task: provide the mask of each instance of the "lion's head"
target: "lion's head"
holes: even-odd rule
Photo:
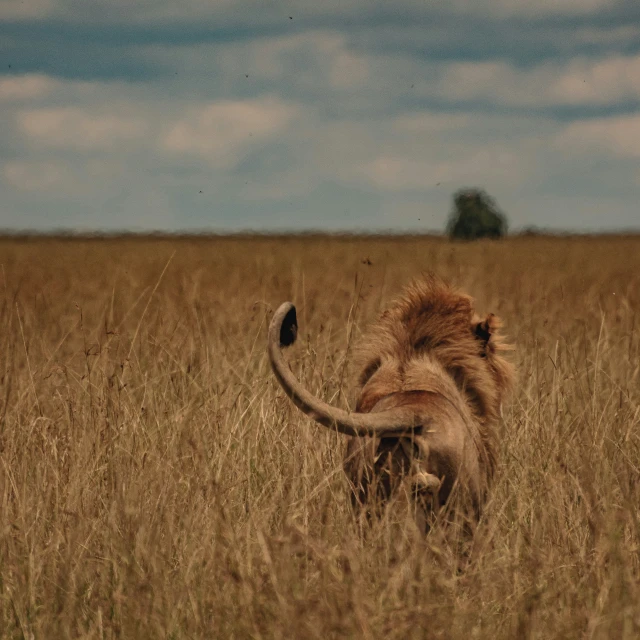
[[[448,381],[453,382],[457,391],[472,411],[474,418],[483,425],[489,425],[498,418],[502,402],[514,384],[514,370],[512,365],[503,354],[512,349],[504,340],[500,333],[501,322],[497,316],[490,314],[483,319],[476,314],[471,297],[456,290],[433,275],[428,275],[408,286],[400,297],[395,300],[370,330],[360,350],[359,359],[362,364],[359,382],[361,388],[358,404],[358,411],[370,411],[379,398],[390,393],[411,389],[449,388],[449,392],[454,391]]]

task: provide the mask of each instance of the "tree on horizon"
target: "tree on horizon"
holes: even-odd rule
[[[463,188],[453,194],[453,207],[447,225],[447,234],[453,239],[472,240],[482,238],[490,238],[497,239],[507,235],[507,220],[505,215],[499,208],[495,200],[482,189],[478,188]]]

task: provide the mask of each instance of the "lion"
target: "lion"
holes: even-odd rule
[[[361,348],[357,403],[353,413],[334,407],[314,396],[299,383],[285,362],[281,347],[294,344],[297,333],[296,309],[292,303],[285,302],[277,309],[270,324],[268,340],[269,357],[276,378],[293,403],[316,422],[349,436],[344,463],[354,508],[361,513],[363,506],[368,517],[389,503],[404,485],[411,497],[418,526],[426,533],[440,511],[456,497],[456,511],[463,514],[467,523],[479,520],[496,464],[497,447],[495,429],[503,402],[514,385],[515,369],[503,354],[510,349],[500,334],[501,323],[497,316],[490,314],[482,318],[475,313],[473,299],[430,273],[409,285],[372,327]]]

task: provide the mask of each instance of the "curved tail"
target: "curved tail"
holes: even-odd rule
[[[303,387],[291,371],[284,358],[281,347],[293,345],[297,336],[297,322],[295,305],[285,301],[276,311],[270,324],[268,338],[268,349],[271,365],[275,375],[283,389],[296,406],[307,415],[320,424],[349,436],[371,436],[407,434],[426,423],[414,410],[401,408],[375,413],[351,413],[332,406],[316,397]]]

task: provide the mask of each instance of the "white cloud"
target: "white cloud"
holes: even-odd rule
[[[24,192],[39,192],[62,195],[82,195],[86,196],[100,192],[104,195],[125,181],[128,171],[127,162],[115,158],[105,159],[87,158],[49,158],[44,160],[33,158],[25,160],[9,161],[2,166],[2,175],[11,187]]]
[[[482,101],[487,104],[526,109],[560,106],[589,107],[615,105],[622,101],[640,101],[640,55],[615,55],[568,58],[562,61],[547,59],[543,64],[522,68],[506,60],[494,60],[475,62],[454,62],[425,60],[400,47],[398,51],[381,50],[369,39],[364,49],[354,45],[345,34],[326,30],[310,30],[302,33],[221,44],[184,45],[164,49],[156,46],[144,48],[144,55],[160,66],[173,66],[180,75],[185,68],[196,76],[205,75],[214,82],[219,95],[228,96],[278,91],[294,100],[329,105],[335,114],[396,111],[400,100],[432,102],[436,99],[451,103]]]
[[[488,13],[498,16],[513,16],[520,15],[533,16],[556,15],[579,15],[592,13],[616,5],[616,0],[450,0],[452,9],[461,13],[479,13],[484,15]]]
[[[39,99],[45,97],[55,90],[59,85],[58,81],[52,78],[42,74],[29,74],[18,76],[10,76],[0,77],[0,102],[15,102]]]
[[[414,99],[431,100],[435,97],[452,102],[482,101],[491,104],[522,108],[536,108],[554,106],[603,106],[631,100],[640,100],[640,55],[612,55],[601,57],[576,57],[561,62],[549,60],[531,67],[520,68],[506,60],[493,60],[476,62],[438,62],[421,60],[407,51],[376,53],[375,45],[367,56],[352,47],[345,34],[329,31],[313,31],[216,47],[199,47],[196,55],[186,56],[181,65],[194,66],[213,59],[223,78],[236,78],[231,86],[236,88],[244,80],[249,87],[255,82],[283,83],[287,90],[308,99],[313,96],[324,100],[328,94],[339,98],[342,109],[380,108],[397,104],[398,92],[410,92]]]
[[[498,181],[508,183],[512,189],[535,177],[542,143],[533,131],[534,123],[515,122],[505,119],[501,126],[495,117],[472,118],[468,115],[459,115],[449,121],[436,114],[421,113],[402,116],[382,127],[387,133],[383,137],[375,136],[372,147],[378,139],[377,149],[369,156],[363,154],[360,159],[347,173],[353,180],[377,189],[398,192],[409,190],[427,191],[438,185],[456,186],[462,184],[494,184]],[[544,123],[537,122],[540,129],[539,135],[553,135],[548,130],[543,133]],[[492,128],[498,133],[495,137],[485,135]],[[439,129],[435,124],[439,121],[443,124]]]
[[[619,26],[604,26],[600,27],[594,26],[585,26],[574,30],[568,35],[576,45],[594,45],[605,46],[614,48],[623,45],[632,44],[636,42],[640,39],[640,27],[636,24],[627,24]]]
[[[392,198],[402,198],[409,192],[412,198],[424,197],[436,190],[441,192],[456,189],[463,185],[483,185],[488,188],[508,184],[510,189],[517,189],[531,182],[539,181],[546,171],[555,152],[550,147],[560,128],[550,120],[491,116],[478,117],[469,113],[452,116],[426,112],[409,112],[393,118],[365,118],[325,121],[314,111],[306,110],[294,131],[284,132],[277,138],[287,151],[287,165],[275,164],[266,178],[250,176],[246,184],[238,184],[238,196],[244,199],[269,198],[274,199],[307,198],[323,184],[337,184]]]
[[[222,100],[189,109],[188,113],[176,123],[171,126],[161,141],[161,147],[167,151],[201,156],[213,166],[220,168],[232,168],[250,148],[271,138],[283,130],[297,114],[297,107],[273,97],[265,97],[252,100]]]
[[[470,113],[458,114],[432,113],[427,112],[421,112],[417,113],[409,113],[403,114],[393,119],[392,124],[393,128],[399,133],[425,135],[450,131],[456,131],[463,127],[467,127],[473,124],[473,119]]]
[[[7,162],[3,167],[3,175],[7,183],[12,187],[21,191],[49,191],[66,184],[69,176],[69,172],[61,163],[52,161],[31,162],[15,161]]]
[[[219,25],[246,23],[249,15],[253,24],[284,22],[291,16],[296,20],[324,17],[345,18],[388,9],[388,2],[384,0],[351,0],[347,3],[340,0],[326,0],[321,3],[310,0],[301,0],[289,6],[267,5],[259,0],[218,0],[214,3],[204,0],[184,0],[179,3],[168,0],[132,3],[126,0],[93,0],[90,4],[84,0],[4,0],[0,7],[0,18],[10,19],[49,15],[87,22],[112,23],[132,22],[147,23],[193,19],[214,21]],[[531,17],[551,15],[580,15],[591,14],[615,5],[617,0],[452,0],[438,6],[439,11],[447,10],[457,14],[500,17],[523,16]],[[434,4],[420,0],[398,0],[393,7],[400,13],[407,14],[409,18],[428,14]]]
[[[447,163],[429,162],[401,156],[383,154],[369,161],[365,161],[358,167],[357,172],[365,182],[372,186],[395,191],[403,191],[409,189],[424,189],[427,184],[433,185],[444,180],[448,180],[451,174],[451,166]]]
[[[640,115],[624,116],[578,121],[569,125],[556,142],[557,148],[567,151],[592,154],[606,152],[621,158],[640,159]]]
[[[223,46],[199,47],[197,61],[190,50],[183,52],[188,56],[189,64],[202,64],[203,60],[213,59],[223,75],[251,85],[257,79],[268,81],[280,80],[286,82],[290,87],[311,90],[342,90],[357,91],[376,79],[371,78],[370,57],[350,49],[346,35],[335,31],[314,30],[243,42],[237,42]]]
[[[361,55],[357,55],[344,51],[342,51],[333,57],[329,72],[329,79],[330,85],[334,88],[346,88],[353,90],[365,84],[369,79],[369,66],[366,57]]]
[[[62,4],[53,0],[3,0],[0,3],[0,19],[5,20],[32,18],[37,18],[45,16],[51,12],[57,4]]]
[[[285,201],[294,198],[304,198],[316,188],[325,176],[320,172],[314,172],[308,165],[276,170],[273,175],[264,177],[254,177],[250,180],[237,179],[239,197],[243,200],[258,201],[270,200],[277,201]]]
[[[403,191],[417,191],[426,193],[437,186],[456,188],[461,184],[497,185],[503,183],[515,188],[528,182],[539,180],[549,162],[549,146],[561,127],[548,118],[510,117],[468,113],[446,114],[422,110],[403,113],[394,117],[356,117],[336,122],[308,122],[307,127],[310,132],[304,142],[305,155],[295,163],[316,176],[348,185],[363,187],[381,193],[399,194]]]
[[[454,63],[446,66],[441,73],[437,87],[439,94],[451,100],[471,100],[478,99],[492,103],[524,107],[559,105],[585,106],[614,104],[627,99],[640,100],[640,55],[632,56],[615,56],[603,59],[578,58],[562,65],[548,62],[529,69],[518,69],[506,62]]]
[[[135,116],[104,112],[104,106],[97,105],[98,109],[103,109],[103,113],[95,113],[91,110],[71,106],[59,108],[25,110],[18,113],[17,118],[20,129],[30,138],[38,143],[57,148],[85,150],[96,149],[107,150],[143,137],[147,129],[147,124],[141,115]]]
[[[554,79],[549,88],[548,93],[549,99],[560,104],[609,104],[628,99],[640,99],[640,55],[627,57],[618,56],[599,60],[580,59],[573,61]]]

